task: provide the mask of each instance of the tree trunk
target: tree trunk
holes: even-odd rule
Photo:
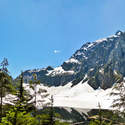
[[[16,125],[17,121],[17,111],[15,111],[15,113],[13,125]]]
[[[0,124],[2,120],[2,100],[3,102],[2,98],[3,99],[2,95],[3,95],[2,89],[2,85],[1,84],[1,89],[0,94],[1,98],[0,96],[1,100],[0,105]]]

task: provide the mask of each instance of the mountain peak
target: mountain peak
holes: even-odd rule
[[[59,67],[55,68],[49,67],[44,70],[38,70],[36,71],[32,70],[38,75],[38,79],[43,83],[50,86],[55,86],[64,85],[70,82],[74,85],[78,84],[81,81],[85,81],[87,80],[89,85],[95,89],[97,89],[100,87],[104,89],[111,88],[114,83],[122,80],[125,75],[125,32],[119,31],[117,31],[115,35],[109,36],[109,37],[94,41],[95,42],[87,42],[69,58],[70,59],[66,61]],[[29,79],[33,77],[31,77],[33,72],[28,72],[30,73],[25,73],[25,81],[31,80]]]
[[[118,35],[119,36],[125,33],[125,32],[124,32],[120,30],[118,30],[115,35]]]

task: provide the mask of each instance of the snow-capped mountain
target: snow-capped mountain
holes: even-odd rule
[[[103,39],[98,40],[93,42],[89,42],[85,44],[71,56],[71,58],[63,63],[60,67],[54,68],[53,68],[49,66],[46,68],[40,69],[28,70],[24,72],[24,79],[25,83],[29,83],[27,82],[32,79],[32,73],[36,73],[38,78],[44,85],[53,86],[59,86],[66,85],[70,82],[72,82],[72,86],[74,86],[81,82],[83,83],[86,81],[88,82],[86,83],[94,89],[98,89],[99,87],[103,89],[106,89],[112,87],[112,85],[116,82],[122,81],[125,74],[125,32],[119,31],[116,34]]]

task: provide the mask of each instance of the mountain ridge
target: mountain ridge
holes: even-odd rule
[[[123,78],[125,75],[125,65],[124,67],[125,59],[125,32],[119,31],[116,34],[103,39],[97,40],[93,42],[90,42],[86,43],[79,49],[66,61],[59,67],[53,68],[49,66],[46,68],[40,69],[28,70],[24,72],[24,82],[26,83],[30,80],[32,80],[32,74],[36,72],[37,76],[41,83],[48,86],[56,86],[65,85],[70,82],[72,82],[73,86],[77,84],[81,81],[84,80],[84,81],[88,81],[88,83],[92,88],[96,89],[100,87],[103,89],[106,89],[112,87],[112,86],[115,82],[119,82],[123,80]]]

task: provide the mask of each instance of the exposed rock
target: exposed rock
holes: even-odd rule
[[[125,32],[119,31],[114,35],[103,39],[101,39],[91,43],[89,42],[85,44],[78,50],[73,54],[69,60],[64,62],[58,70],[56,69],[58,68],[53,69],[52,67],[47,67],[46,69],[36,70],[29,70],[24,72],[24,78],[25,82],[27,82],[32,79],[32,74],[35,73],[37,74],[39,80],[43,83],[50,86],[55,86],[64,85],[71,81],[73,81],[74,85],[75,85],[81,80],[83,80],[85,75],[87,74],[87,79],[89,84],[95,89],[99,87],[103,88],[104,89],[110,88],[115,82],[122,81],[123,76],[125,76]]]

